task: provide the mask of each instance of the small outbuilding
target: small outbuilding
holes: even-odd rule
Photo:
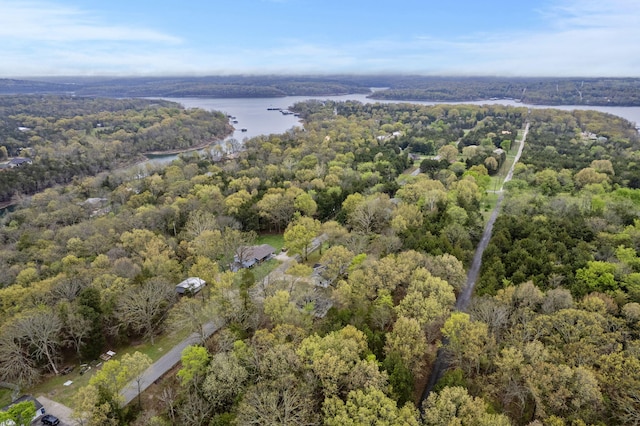
[[[190,277],[179,283],[176,287],[176,292],[180,295],[193,295],[199,292],[206,284],[206,282],[200,278],[196,277]]]

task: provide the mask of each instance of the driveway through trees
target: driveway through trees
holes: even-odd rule
[[[220,327],[214,320],[204,325],[204,334],[194,333],[184,340],[180,342],[154,363],[144,372],[140,385],[140,393],[144,392],[149,386],[180,362],[182,352],[187,346],[201,344],[203,336],[206,339],[215,333]],[[124,405],[128,404],[138,396],[138,381],[132,380],[129,384],[122,389],[120,393],[124,399]],[[291,262],[287,261],[282,265],[268,275],[264,282],[268,283],[272,281],[283,274],[285,270],[289,267]],[[324,234],[313,240],[308,253],[317,250],[326,238]],[[295,260],[299,260],[299,256],[294,256]]]
[[[459,295],[455,307],[457,311],[465,311],[469,304],[479,273],[482,262],[482,257],[490,239],[495,222],[499,213],[504,196],[503,188],[505,183],[512,179],[515,167],[520,158],[523,151],[530,124],[527,121],[523,134],[522,139],[513,163],[500,189],[497,202],[485,227],[482,237],[474,255],[472,263],[467,276],[466,284],[461,293]],[[429,395],[431,391],[448,366],[445,357],[445,351],[440,347],[436,360],[433,365],[429,380],[423,392],[420,402],[420,410],[422,410],[422,405]],[[447,343],[443,341],[443,348]]]

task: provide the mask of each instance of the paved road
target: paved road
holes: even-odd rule
[[[194,333],[180,342],[154,363],[144,372],[140,387],[141,392],[145,390],[154,382],[160,378],[180,361],[182,352],[187,346],[201,343],[201,337],[200,333]],[[138,384],[134,379],[126,386],[120,392],[124,399],[125,406],[138,396]],[[209,337],[220,328],[214,322],[210,322],[204,325],[204,334],[205,338]]]
[[[41,395],[36,398],[43,406],[45,409],[45,413],[53,415],[60,420],[60,426],[72,426],[77,423],[72,419],[72,409],[64,405],[49,399],[46,397]]]
[[[144,372],[143,377],[140,383],[140,392],[144,391],[153,383],[160,378],[180,361],[182,352],[187,346],[201,343],[201,337],[200,333],[194,333],[175,346],[159,359],[155,362]],[[138,384],[134,379],[119,392],[123,396],[125,406],[138,396]],[[268,283],[282,276],[291,263],[293,259],[299,260],[299,256],[296,255],[283,263],[266,277],[264,283]],[[220,326],[215,324],[214,321],[204,324],[204,339],[208,338],[216,332]],[[324,234],[313,240],[309,253],[317,250],[327,237]]]

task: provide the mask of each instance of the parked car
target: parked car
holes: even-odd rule
[[[41,419],[42,424],[45,425],[55,426],[60,424],[60,420],[56,417],[52,415],[48,414],[44,415]]]

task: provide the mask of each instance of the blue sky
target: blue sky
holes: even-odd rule
[[[619,76],[640,77],[640,0],[634,0],[471,0],[445,1],[419,0],[211,0],[207,1],[119,0],[0,0],[0,78],[51,75],[179,75],[256,74],[405,73],[432,75],[577,76]]]

